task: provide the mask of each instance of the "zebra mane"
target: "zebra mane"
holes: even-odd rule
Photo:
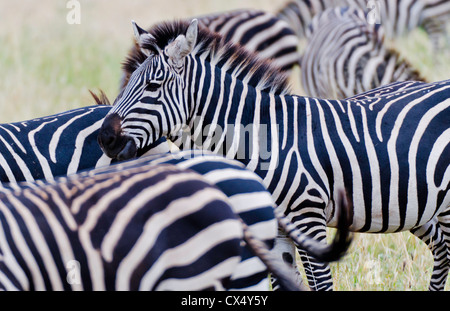
[[[111,104],[108,98],[104,92],[103,90],[99,90],[99,95],[95,94],[93,91],[89,90],[89,91],[91,95],[94,99],[95,103],[98,105],[106,105],[110,106]]]
[[[288,76],[284,73],[269,60],[262,59],[255,53],[250,52],[238,44],[231,43],[219,34],[210,31],[206,28],[199,25],[199,29],[196,44],[191,54],[201,56],[205,56],[206,60],[221,68],[225,68],[227,72],[233,75],[238,79],[262,91],[278,94],[284,94],[289,92],[289,87]],[[184,35],[189,24],[187,21],[173,21],[169,22],[162,22],[151,27],[148,31],[156,40],[147,44],[144,42],[142,48],[150,50],[156,54],[159,53],[152,44],[156,43],[161,51],[180,34]],[[130,51],[123,64],[124,75],[122,79],[121,88],[125,87],[131,75],[147,57],[141,50],[136,41],[134,46]]]

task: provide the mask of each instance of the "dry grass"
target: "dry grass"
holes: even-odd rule
[[[132,0],[126,3],[120,0],[111,0],[81,1],[81,24],[69,25],[65,19],[70,10],[66,8],[67,1],[42,0],[38,2],[30,0],[0,1],[0,123],[17,121],[54,113],[71,108],[92,104],[88,89],[102,88],[110,98],[114,98],[117,94],[121,63],[132,42],[131,19],[146,27],[156,22],[168,19],[181,18],[237,8],[248,7],[274,10],[282,4],[282,0],[207,0],[180,0],[158,1]]]
[[[87,89],[103,89],[112,100],[116,96],[120,74],[120,64],[132,41],[131,18],[143,26],[148,26],[158,21],[175,18],[181,18],[237,8],[250,7],[274,11],[283,4],[285,0],[172,0],[160,1],[134,0],[126,2],[119,0],[101,0],[93,1],[81,0],[81,25],[69,25],[66,21],[67,12],[66,1],[41,0],[37,2],[32,0],[0,1],[0,123],[18,121],[82,106],[94,104]],[[384,235],[357,234],[348,255],[341,261],[332,265],[335,286],[337,290],[426,290],[431,273],[432,257],[425,245],[408,233]],[[449,54],[433,55],[429,47],[428,40],[421,30],[393,44],[411,61],[421,69],[426,77],[432,81],[450,78]],[[301,95],[296,71],[293,76],[294,90]]]

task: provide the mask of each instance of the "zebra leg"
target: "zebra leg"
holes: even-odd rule
[[[309,286],[312,291],[329,291],[333,290],[333,285],[331,271],[328,263],[323,262],[316,259],[303,250],[298,248],[299,253],[308,282]],[[318,209],[314,216],[310,213],[306,214],[303,220],[299,219],[296,221],[299,230],[318,242],[326,245],[326,218],[324,214],[325,207]]]
[[[319,262],[308,254],[308,253],[299,249],[298,251],[301,259],[306,276],[307,277],[309,286],[312,291],[329,291],[333,290],[333,285],[331,271],[328,263]],[[326,239],[321,239],[318,241],[323,241],[324,244]]]
[[[329,291],[333,289],[331,271],[328,263],[319,262],[308,254],[307,252],[299,249],[298,251],[303,264],[303,267],[308,280],[309,288],[314,291],[321,290]],[[283,232],[279,230],[279,235],[275,242],[274,251],[275,251],[282,256],[283,261],[292,266],[293,269],[298,272],[297,276],[298,284],[303,282],[301,275],[298,271],[299,271],[297,263],[295,259],[295,246],[291,239]],[[318,242],[326,243],[326,229],[324,226],[323,234],[319,234],[314,237]],[[275,278],[272,277],[272,288],[276,291],[278,288],[278,283]],[[320,231],[322,231],[320,227]]]
[[[446,241],[446,236],[442,230],[440,222],[438,218],[436,218],[424,225],[410,230],[414,235],[426,243],[433,255],[434,261],[434,265],[429,287],[430,291],[444,290],[445,284],[450,268],[448,241]],[[447,222],[444,226],[448,226],[450,220],[447,214],[446,218]]]
[[[450,206],[449,208],[438,216],[439,224],[444,236],[446,247],[447,245],[447,272],[448,270],[449,272],[450,264]],[[445,288],[446,278],[444,278],[443,283],[443,289]],[[447,273],[448,276],[448,272]]]
[[[278,235],[275,241],[274,248],[273,246],[272,252],[277,255],[280,256],[285,263],[296,272],[295,279],[297,280],[297,284],[302,285],[303,281],[302,277],[299,270],[295,257],[295,246],[292,241],[291,238],[286,235],[283,231],[279,229]],[[271,280],[272,290],[276,291],[280,290],[280,285],[278,280],[271,274]]]

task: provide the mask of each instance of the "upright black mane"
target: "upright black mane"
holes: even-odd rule
[[[210,31],[206,28],[199,25],[199,30],[196,44],[192,53],[194,55],[200,55],[205,54],[207,61],[215,63],[217,67],[226,68],[227,72],[232,73],[238,80],[244,80],[248,84],[263,91],[278,94],[288,93],[288,76],[268,60],[260,58],[254,53],[248,51],[242,46],[228,42],[219,34]],[[151,27],[148,31],[155,38],[157,46],[162,50],[180,34],[185,34],[188,27],[189,23],[185,21],[173,21],[169,22],[162,22]],[[147,57],[140,49],[136,42],[134,46],[130,51],[123,64],[124,75],[122,79],[121,90],[125,87],[130,76]],[[143,47],[152,51],[157,54],[159,53],[152,44],[143,43]]]

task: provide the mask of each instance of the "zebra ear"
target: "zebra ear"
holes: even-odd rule
[[[193,19],[188,27],[185,35],[180,35],[171,43],[165,49],[166,53],[173,65],[180,67],[183,63],[185,57],[190,53],[191,53],[196,44],[198,32],[198,23],[197,19]]]
[[[160,50],[156,43],[156,41],[154,37],[149,33],[145,30],[137,25],[133,19],[132,23],[135,39],[141,50],[146,56],[149,56],[155,53],[159,53]]]

